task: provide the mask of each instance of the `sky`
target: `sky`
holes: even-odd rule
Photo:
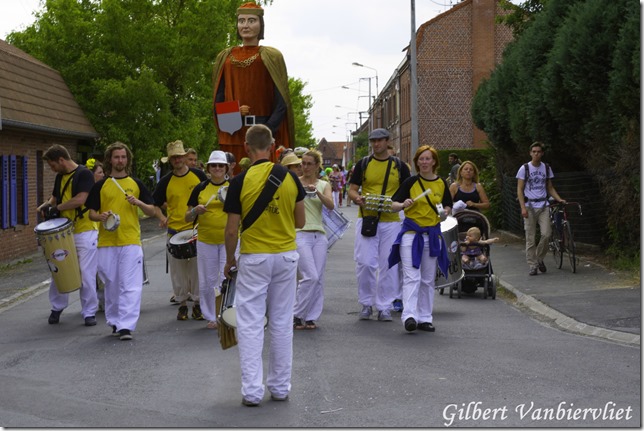
[[[406,56],[403,50],[409,43],[411,36],[411,0],[274,0],[272,5],[265,7],[265,38],[261,44],[274,47],[280,50],[284,56],[289,75],[306,83],[304,92],[312,96],[313,104],[310,114],[316,142],[324,138],[328,141],[347,141],[360,122],[358,112],[368,110],[370,85],[372,97],[376,95],[376,75],[380,91]],[[4,39],[10,31],[22,30],[34,22],[33,12],[39,9],[40,0],[0,0],[0,39]],[[459,0],[415,0],[415,18],[416,28],[457,4]],[[353,66],[354,61],[365,67]]]

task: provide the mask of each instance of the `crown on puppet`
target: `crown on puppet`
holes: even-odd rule
[[[243,4],[237,9],[237,15],[244,14],[248,14],[260,16],[263,16],[264,12],[263,8],[255,3],[253,2],[247,2]]]

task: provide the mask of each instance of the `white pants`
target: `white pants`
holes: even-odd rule
[[[295,296],[298,255],[296,250],[273,254],[242,254],[238,260],[238,270],[235,299],[237,316],[237,334],[240,359],[242,388],[241,392],[244,399],[253,402],[260,402],[264,396],[262,352],[264,341],[264,316],[268,315],[268,332],[269,340],[268,371],[266,385],[272,394],[279,397],[285,396],[290,392],[291,384],[293,341],[293,308]]]
[[[538,266],[538,262],[543,260],[548,251],[548,245],[551,234],[551,227],[548,207],[534,209],[527,206],[528,218],[524,218],[524,227],[526,235],[526,260],[531,269]],[[540,241],[536,245],[536,227],[538,223],[540,231]]]
[[[175,300],[180,303],[186,301],[190,296],[195,303],[199,302],[199,289],[198,266],[197,258],[183,259],[178,259],[174,257],[166,250],[169,266],[170,274]]]
[[[74,235],[74,242],[79,262],[81,278],[80,296],[81,308],[81,314],[83,318],[91,316],[95,316],[98,308],[98,300],[96,290],[97,256],[97,243],[98,233],[95,229],[90,231],[82,232]],[[69,293],[60,293],[57,289],[53,277],[50,282],[49,293],[49,298],[52,310],[60,311],[66,308],[69,302]]]
[[[332,191],[332,195],[334,206],[336,209],[340,207],[339,202],[340,191]]]
[[[218,292],[224,277],[223,271],[226,260],[225,244],[208,244],[197,240],[197,255],[199,286],[201,312],[207,321],[215,321],[217,317],[218,311],[215,306],[216,293]]]
[[[396,299],[399,289],[398,266],[388,268],[388,257],[393,243],[400,229],[400,222],[379,222],[376,235],[372,237],[365,237],[361,235],[362,217],[356,221],[356,228],[354,248],[354,259],[356,263],[356,272],[358,287],[358,299],[360,304],[364,306],[374,306],[379,311],[392,309],[392,302]]]
[[[433,323],[433,305],[434,299],[437,258],[429,256],[428,236],[424,234],[424,245],[420,267],[415,269],[412,264],[412,244],[415,234],[404,234],[401,241],[400,250],[403,278],[403,288],[402,286],[404,308],[401,317],[403,324],[406,319],[412,317],[419,323],[427,322]]]
[[[142,292],[143,272],[143,249],[138,244],[118,247],[99,247],[98,252],[98,272],[105,285],[105,316],[107,325],[116,326],[117,332],[122,329],[135,330],[139,318]]]
[[[297,251],[299,255],[298,270],[300,277],[297,289],[296,298],[294,309],[294,317],[298,317],[306,321],[310,320],[315,321],[320,317],[323,307],[324,295],[324,274],[326,265],[328,240],[325,234],[321,232],[312,232],[298,231],[296,237],[297,247]]]

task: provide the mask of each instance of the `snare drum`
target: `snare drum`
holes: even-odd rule
[[[322,213],[323,221],[328,241],[327,251],[335,244],[335,242],[341,238],[347,230],[349,228],[350,222],[343,214],[336,210],[329,210],[323,206],[322,209]]]
[[[73,222],[67,218],[54,218],[41,223],[36,226],[34,230],[40,243],[43,247],[45,257],[57,289],[61,293],[68,293],[80,289],[82,283],[79,262],[75,245],[73,233]]]
[[[188,259],[196,257],[197,253],[196,241],[197,239],[197,230],[189,229],[177,233],[170,238],[167,245],[168,252],[175,258],[180,259]]]
[[[119,227],[120,223],[120,217],[118,214],[110,213],[107,218],[103,223],[104,230],[111,231],[109,232],[114,231]]]
[[[237,269],[230,269],[231,279],[226,279],[222,282],[221,291],[221,307],[219,311],[219,315],[223,323],[229,327],[233,328],[237,328],[237,322],[235,306],[236,283]],[[264,327],[267,327],[268,320],[266,316],[264,316]]]
[[[447,251],[449,262],[447,278],[437,269],[435,284],[435,289],[443,289],[456,284],[461,281],[464,276],[464,273],[461,266],[461,260],[459,250],[458,223],[456,218],[449,216],[440,223],[441,231],[447,247]]]

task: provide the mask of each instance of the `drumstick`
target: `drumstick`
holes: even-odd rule
[[[116,185],[125,195],[127,198],[127,193],[125,191],[116,180],[114,177],[110,177],[111,179]]]
[[[203,206],[207,207],[209,204],[216,196],[213,194],[209,199],[205,205]]]
[[[419,195],[412,200],[415,201],[421,198],[430,193],[431,193],[431,189],[429,187],[428,189],[424,191]]]

